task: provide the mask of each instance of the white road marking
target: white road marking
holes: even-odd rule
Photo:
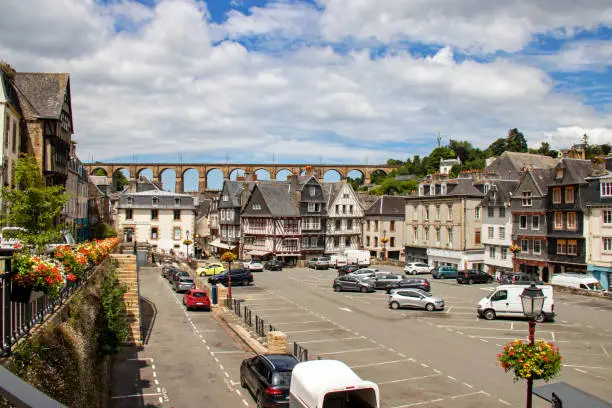
[[[340,341],[356,339],[360,339],[364,338],[361,335],[357,337],[335,338],[331,339],[312,340],[310,341],[300,341],[297,343],[301,344],[318,343],[329,342]]]
[[[157,393],[138,393],[136,394],[132,394],[120,396],[114,396],[110,398],[112,399],[116,399],[131,398],[136,397],[153,396],[157,396],[161,394]]]
[[[313,323],[322,322],[322,320],[311,320],[307,321],[301,321],[295,322],[297,321],[287,322],[282,322],[274,323],[275,327],[276,325],[291,324],[304,324]],[[329,321],[331,320],[327,319],[325,320]]]
[[[610,357],[610,355],[606,349],[603,344],[600,344],[601,347],[603,351],[606,356],[606,357]]]
[[[248,402],[244,399],[242,399],[242,403],[246,406],[248,406]]]
[[[441,374],[443,373],[439,370],[435,369],[433,369],[433,371],[439,374]]]
[[[377,347],[375,348],[365,348],[359,349],[345,350],[332,352],[318,353],[320,355],[330,355],[341,354],[357,352],[365,351],[378,350],[379,348]]]
[[[487,340],[480,338],[482,339],[478,339],[483,342],[488,343],[488,340]]]
[[[455,378],[451,376],[447,376],[447,378],[452,379],[450,380],[456,381],[456,378]]]
[[[160,397],[158,397],[158,400],[160,404],[163,404],[163,399],[160,395]]]
[[[469,388],[473,388],[473,386],[467,383],[463,382],[463,386],[464,385]]]
[[[449,307],[446,311],[446,313],[450,313],[453,308],[454,307]]]
[[[352,310],[348,308],[346,308],[342,307],[338,309],[349,312],[352,312]]]
[[[237,395],[241,396],[242,395],[240,390],[239,389],[235,389],[235,391],[237,394]]]
[[[398,353],[398,355],[402,357],[407,357],[402,353]]]
[[[507,406],[511,406],[509,405],[511,404],[502,399],[498,399],[498,401]]]
[[[421,366],[425,368],[428,368],[429,366],[427,364],[421,363]]]
[[[392,364],[403,362],[410,361],[409,359],[404,359],[406,360],[392,360],[390,361],[373,363],[356,365],[350,366],[351,369],[359,368],[377,366]]]
[[[313,332],[326,331],[330,331],[339,330],[336,328],[333,328],[329,329],[315,329],[296,331],[286,331],[283,333],[287,334],[306,333]]]
[[[440,374],[432,374],[430,375],[422,376],[406,378],[404,379],[393,380],[382,382],[378,382],[378,385],[391,384],[402,382],[411,381],[429,378],[440,376]]]
[[[587,373],[587,371],[577,368],[574,367],[574,370],[582,373]]]

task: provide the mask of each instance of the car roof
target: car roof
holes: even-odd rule
[[[299,362],[293,355],[289,354],[268,354],[259,356],[264,360],[276,371],[288,371],[293,369]]]

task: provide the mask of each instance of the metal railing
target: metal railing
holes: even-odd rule
[[[0,365],[0,395],[16,407],[34,407],[57,408],[65,408],[65,406],[48,396]]]
[[[252,310],[245,306],[244,309],[244,322],[250,327],[252,327],[253,323],[252,322]]]
[[[309,357],[308,349],[301,346],[296,342],[294,342],[294,348],[293,353],[294,357],[301,362],[308,361]]]
[[[264,320],[257,315],[256,314],[255,324],[256,322],[255,328],[255,332],[256,332],[258,336],[263,337],[265,336],[265,325]]]
[[[0,256],[0,272],[5,272],[0,274],[0,303],[1,307],[0,342],[0,356],[6,356],[10,354],[13,346],[22,338],[26,337],[35,326],[41,323],[61,306],[69,296],[86,283],[92,273],[91,267],[85,271],[82,278],[77,282],[71,283],[62,289],[58,298],[51,300],[46,294],[41,292],[31,297],[30,302],[22,303],[11,300],[11,293],[13,289],[11,265],[12,256]]]

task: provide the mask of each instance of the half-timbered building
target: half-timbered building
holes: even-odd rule
[[[362,248],[361,238],[362,236],[362,222],[364,215],[364,211],[358,198],[355,192],[349,183],[343,182],[333,182],[329,183],[323,183],[323,191],[327,206],[327,218],[325,252],[327,254],[342,254],[348,249],[358,249]]]
[[[290,177],[290,189],[299,191],[299,209],[301,220],[301,234],[300,247],[303,258],[307,260],[313,257],[322,256],[325,250],[326,216],[326,204],[321,183],[313,176],[294,176]]]

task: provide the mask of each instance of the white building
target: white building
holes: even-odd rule
[[[461,161],[459,157],[455,158],[457,159],[445,159],[447,160],[442,159],[440,160],[439,173],[442,175],[448,175],[450,172],[453,166],[457,165],[461,165]]]
[[[0,160],[0,186],[9,186],[12,181],[12,174],[13,168],[19,157],[21,146],[21,125],[22,115],[15,88],[12,84],[11,80],[4,72],[0,71],[0,129],[2,132],[0,142],[1,149]]]
[[[362,223],[364,215],[364,211],[358,198],[351,185],[345,182],[334,182],[330,183],[323,183],[323,192],[327,205],[326,235],[325,244],[325,254],[342,254],[348,249],[361,249]]]
[[[381,196],[365,213],[364,226],[364,249],[369,250],[371,255],[379,259],[383,259],[404,260],[404,246],[405,198],[400,196]]]
[[[508,273],[512,272],[512,255],[509,251],[509,248],[512,244],[512,215],[510,207],[510,198],[512,193],[518,185],[518,181],[500,181],[493,181],[490,188],[482,203],[482,241],[484,245],[484,255],[485,271],[492,275],[499,273]]]
[[[169,192],[161,190],[150,190],[138,192],[125,192],[119,195],[117,206],[117,219],[118,235],[126,242],[147,242],[161,250],[168,252],[171,250],[176,253],[187,254],[187,246],[189,250],[189,255],[193,257],[194,251],[195,211],[194,197],[188,195]],[[184,243],[187,239],[193,242],[188,246]]]

